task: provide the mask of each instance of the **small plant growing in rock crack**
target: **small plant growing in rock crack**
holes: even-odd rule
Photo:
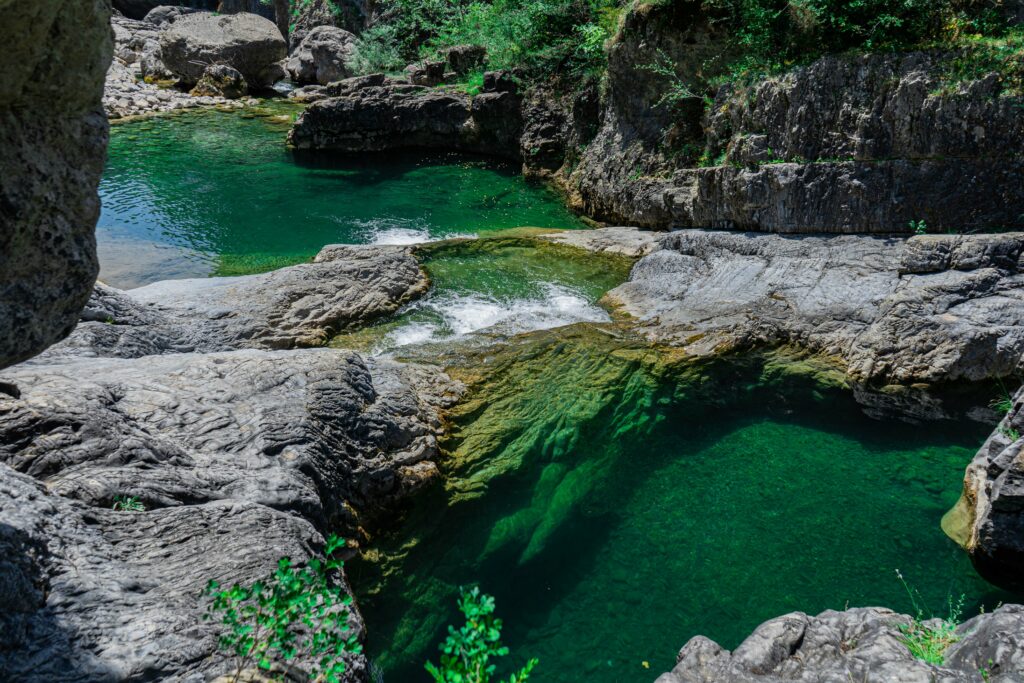
[[[243,671],[253,665],[268,672],[299,657],[314,662],[307,674],[314,683],[338,683],[345,669],[344,654],[361,652],[361,648],[349,625],[351,597],[332,581],[333,576],[343,565],[343,561],[332,559],[332,555],[344,545],[344,541],[333,535],[326,540],[323,559],[314,557],[303,568],[287,557],[280,558],[276,572],[265,580],[244,586],[237,584],[222,590],[216,581],[211,580],[203,592],[209,601],[204,619],[218,619],[224,628],[219,640],[219,647],[237,657],[237,666],[231,681],[238,681]]]
[[[1000,380],[999,384],[1000,392],[1000,396],[990,402],[990,406],[1001,415],[1006,415],[1013,409],[1014,403],[1013,397]]]
[[[641,69],[662,77],[668,81],[668,88],[655,104],[654,107],[660,107],[666,104],[674,105],[684,100],[699,97],[677,74],[673,60],[660,48],[657,52],[657,59],[653,62],[640,66]]]
[[[1014,442],[1018,441],[1021,437],[1020,432],[1015,428],[1003,425],[999,427],[999,432],[1004,436],[1010,440]]]
[[[909,586],[898,568],[895,573],[909,595],[916,614],[909,625],[899,625],[901,636],[900,640],[906,646],[913,656],[930,664],[940,666],[944,664],[946,650],[960,639],[956,632],[959,626],[963,607],[964,595],[954,602],[952,596],[948,600],[948,616],[934,624],[925,623],[931,620],[924,617],[924,611],[919,600],[919,594]]]
[[[914,235],[926,235],[928,232],[928,226],[924,220],[916,221],[911,220],[909,223],[909,226]]]
[[[112,508],[115,511],[125,511],[138,512],[145,511],[145,507],[141,501],[135,496],[118,495],[114,497],[114,500]]]
[[[481,593],[478,587],[462,589],[458,607],[466,618],[466,623],[459,629],[449,626],[447,639],[438,646],[442,653],[439,666],[429,662],[424,666],[436,683],[490,683],[497,667],[490,659],[509,655],[509,650],[500,643],[502,621],[493,616],[495,609],[495,598]],[[507,683],[525,683],[539,660],[531,658],[524,667],[507,679]]]

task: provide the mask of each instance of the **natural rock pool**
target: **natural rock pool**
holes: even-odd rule
[[[249,113],[195,112],[118,124],[113,129],[107,165],[100,189],[103,210],[96,230],[104,282],[124,289],[163,279],[237,274],[271,269],[309,259],[328,243],[405,244],[529,225],[550,228],[580,228],[584,224],[564,207],[556,195],[541,185],[524,182],[515,166],[472,157],[410,154],[368,158],[296,155],[286,150],[284,139],[297,107],[277,103]]]
[[[944,616],[948,600],[964,596],[967,617],[1005,597],[978,578],[964,555],[938,526],[960,493],[963,470],[990,427],[972,422],[914,424],[866,419],[838,369],[788,349],[696,361],[636,339],[601,303],[601,295],[627,278],[631,261],[550,244],[521,227],[584,228],[548,189],[527,183],[509,167],[463,157],[294,157],[281,145],[292,110],[278,106],[255,116],[208,112],[116,125],[101,193],[104,203],[98,234],[104,279],[122,288],[163,279],[256,271],[305,260],[327,243],[409,243],[472,235],[488,239],[446,241],[420,248],[417,255],[432,280],[432,291],[388,321],[334,339],[332,345],[442,365],[469,388],[449,415],[444,484],[428,488],[382,530],[372,531],[349,571],[368,630],[368,650],[389,681],[426,680],[421,664],[435,654],[446,625],[456,621],[454,597],[458,585],[477,584],[495,596],[515,660],[540,657],[537,681],[649,681],[672,666],[674,653],[690,637],[701,633],[731,648],[763,620],[791,610],[810,612],[870,604],[913,610],[894,572],[901,570],[929,610]]]

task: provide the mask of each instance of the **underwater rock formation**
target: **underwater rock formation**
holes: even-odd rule
[[[96,192],[105,159],[108,125],[101,106],[104,77],[112,55],[109,0],[43,0],[28,2],[1,0],[0,17],[9,36],[0,81],[0,179],[0,368],[24,360],[69,334],[91,290],[98,271],[94,231],[100,208]]]
[[[1019,680],[1019,672],[1024,670],[1024,606],[1008,605],[969,620],[958,627],[956,633],[959,639],[946,650],[944,666],[936,666],[914,657],[901,639],[900,627],[911,624],[911,617],[880,608],[857,608],[844,611],[828,611],[814,617],[797,612],[766,621],[731,653],[709,639],[699,636],[692,639],[680,650],[675,668],[659,677],[655,683],[757,683],[842,681],[928,683],[933,681],[960,682],[986,681],[1008,683]]]

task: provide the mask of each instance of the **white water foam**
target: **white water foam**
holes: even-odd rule
[[[433,318],[438,319],[438,323],[410,322],[388,333],[385,345],[391,348],[426,342],[448,340],[480,332],[515,334],[559,327],[578,322],[606,322],[610,320],[608,313],[572,289],[557,284],[545,283],[543,296],[536,298],[519,298],[503,300],[478,294],[459,295],[446,293],[424,301],[418,306]]]
[[[376,219],[362,222],[360,226],[364,231],[366,242],[373,245],[392,245],[403,246],[426,243],[458,238],[476,238],[477,234],[469,233],[448,233],[435,236],[430,233],[429,229],[418,222],[398,219]]]

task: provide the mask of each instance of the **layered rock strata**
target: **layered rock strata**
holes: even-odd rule
[[[319,550],[327,531],[340,531],[357,540],[374,516],[436,477],[441,412],[461,389],[439,370],[381,360],[365,360],[353,352],[328,349],[269,350],[321,344],[333,333],[394,310],[426,289],[426,279],[407,248],[326,248],[314,262],[258,276],[159,283],[125,293],[99,284],[72,337],[33,360],[0,374],[0,574],[9,590],[2,591],[0,679],[30,681],[78,681],[144,679],[205,681],[234,665],[217,650],[217,625],[202,621],[199,592],[208,580],[250,582],[270,574],[282,555],[301,561]],[[345,681],[366,681],[366,659],[352,655]],[[145,511],[112,511],[116,496],[136,496]],[[355,612],[350,625],[360,633],[361,621]]]

